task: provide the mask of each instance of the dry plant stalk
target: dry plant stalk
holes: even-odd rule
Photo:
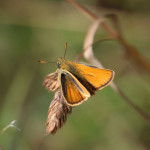
[[[52,73],[47,75],[43,83],[43,84],[48,91],[54,91],[59,88],[60,85],[59,84],[57,80],[58,74],[57,69],[56,72]]]
[[[67,115],[72,112],[72,107],[68,105],[67,104],[64,99],[61,93],[60,88],[59,82],[57,80],[58,75],[57,70],[56,72],[49,74],[45,79],[43,83],[43,84],[46,88],[49,91],[53,91],[57,90],[51,103],[49,107],[48,113],[48,117],[46,123],[46,134],[52,133],[52,134],[56,133],[59,128],[61,128],[66,121],[67,119]]]
[[[62,127],[64,123],[65,123],[67,119],[67,115],[72,112],[72,107],[66,104],[65,101],[64,99],[63,101],[63,97],[60,91],[61,90],[57,90],[57,92],[55,94],[54,98],[51,103],[48,111],[48,116],[46,124],[47,128],[46,126],[46,134],[49,134],[51,132],[52,134],[56,133],[57,130]]]
[[[94,40],[94,37],[99,26],[102,22],[103,19],[101,18],[97,19],[96,19],[92,25],[90,27],[87,33],[84,43],[83,50],[83,54],[86,60],[91,64],[100,68],[104,68],[100,61],[98,61],[96,57],[94,55],[92,46],[91,42],[92,44]],[[147,114],[139,107],[130,100],[124,93],[114,82],[113,80],[112,83],[110,85],[114,91],[118,93],[127,103],[129,105],[139,114],[144,118],[149,125],[150,125],[150,116]]]

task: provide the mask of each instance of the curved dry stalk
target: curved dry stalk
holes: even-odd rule
[[[100,18],[101,19],[96,19],[92,25],[90,27],[87,33],[84,44],[83,49],[86,49],[83,54],[86,60],[92,64],[100,68],[104,68],[100,61],[95,57],[93,51],[91,43],[93,43],[94,37],[96,32],[98,28],[100,23],[102,23],[102,19]],[[116,85],[113,81],[110,85],[112,89],[120,95],[127,103],[129,105],[139,114],[146,120],[149,125],[150,125],[150,116],[147,114],[139,107],[131,101],[117,85]],[[90,44],[91,46],[88,45]]]
[[[150,74],[150,65],[146,60],[138,51],[135,47],[127,43],[123,37],[120,33],[118,33],[110,27],[105,23],[102,21],[100,25],[102,27],[111,35],[120,42],[120,43],[124,48],[124,49],[131,58],[133,58],[134,62],[148,73]],[[69,3],[85,14],[89,16],[90,18],[94,20],[98,19],[98,17],[93,13],[84,7],[82,6],[78,3],[72,0],[65,0]]]
[[[96,19],[96,20],[90,27],[85,38],[83,49],[86,49],[83,54],[86,59],[89,63],[99,67],[99,68],[103,68],[102,64],[100,63],[99,62],[95,56],[94,55],[92,48],[92,46],[90,46],[93,41],[94,41],[94,36],[99,26],[99,24],[101,24],[103,20],[102,18],[98,18],[100,19]]]

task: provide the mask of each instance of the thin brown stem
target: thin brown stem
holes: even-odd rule
[[[124,91],[120,91],[122,90],[117,87],[118,92],[124,99],[133,109],[134,107],[134,110],[144,118],[149,125],[150,125],[150,116],[144,112],[141,108],[132,102],[123,92]]]
[[[84,48],[82,52],[82,53],[79,54],[76,59],[75,62],[78,62],[82,57],[84,53],[89,47],[93,46],[98,43],[101,42],[110,40],[114,40],[114,38],[110,36],[111,37],[105,37],[105,38],[94,41],[93,43],[88,45],[88,47]]]
[[[101,19],[94,21],[94,23],[90,26],[86,36],[85,38],[84,45],[84,50],[82,54],[83,54],[85,59],[91,64],[100,68],[104,68],[100,61],[96,58],[93,52],[92,44],[90,45],[89,43],[93,43],[94,37],[98,28],[100,23],[102,23]],[[150,116],[143,111],[145,110],[143,110],[137,105],[133,103],[131,99],[129,99],[126,95],[115,83],[116,82],[112,82],[110,85],[112,89],[122,97],[125,102],[135,110],[138,114],[144,118],[146,122],[150,125]]]

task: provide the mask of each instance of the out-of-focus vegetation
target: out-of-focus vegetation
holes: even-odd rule
[[[0,2],[0,131],[9,124],[13,120],[17,120],[15,124],[21,130],[19,131],[14,128],[9,128],[4,132],[0,134],[0,147],[4,150],[22,150],[43,149],[64,150],[68,149],[75,150],[86,150],[88,149],[97,150],[101,149],[106,150],[150,150],[150,127],[141,116],[140,116],[130,107],[125,102],[122,98],[109,87],[105,88],[80,106],[74,108],[72,113],[68,118],[67,123],[54,136],[50,135],[42,140],[42,138],[45,133],[45,123],[47,116],[47,112],[54,93],[48,93],[42,85],[43,79],[47,74],[55,71],[57,67],[55,64],[39,64],[37,60],[41,59],[49,61],[54,61],[59,57],[63,56],[64,52],[64,43],[68,41],[67,59],[74,60],[81,52],[84,39],[89,26],[92,22],[65,1],[54,1],[49,0],[45,1],[36,0],[32,1],[20,0],[4,0]],[[133,63],[132,59],[126,59],[126,54],[121,45],[116,41],[108,41],[94,45],[94,51],[96,56],[106,68],[113,69],[116,73],[114,81],[134,103],[140,106],[146,113],[150,114],[150,80],[149,75]],[[79,1],[96,14],[101,15],[107,12],[114,12],[118,15],[123,34],[126,40],[137,48],[140,53],[148,60],[150,60],[150,19],[149,1],[124,1],[120,4],[114,0],[111,4],[109,0],[103,1],[98,1]],[[107,36],[107,32],[100,28],[96,35],[97,40],[103,37]]]

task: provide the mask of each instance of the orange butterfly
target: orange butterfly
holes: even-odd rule
[[[114,77],[114,71],[106,69],[101,69],[94,66],[86,65],[88,64],[75,63],[68,60],[65,60],[65,58],[61,57],[57,59],[57,64],[59,69],[57,70],[58,72],[58,80],[61,86],[61,91],[64,98],[68,105],[73,106],[79,105],[80,104],[85,101],[91,96],[96,92],[94,91],[100,90],[110,84]]]
[[[94,66],[89,65],[80,63],[75,63],[68,60],[65,60],[65,56],[67,48],[67,42],[65,45],[66,50],[65,51],[64,57],[62,57],[58,58],[56,62],[58,66],[59,69],[57,69],[59,86],[60,84],[61,86],[61,92],[66,103],[71,106],[75,106],[80,104],[85,101],[91,96],[96,92],[94,91],[100,90],[105,87],[109,85],[113,79],[115,74],[114,71],[107,69],[101,69]],[[40,62],[43,63],[48,63],[46,62],[41,60]]]

